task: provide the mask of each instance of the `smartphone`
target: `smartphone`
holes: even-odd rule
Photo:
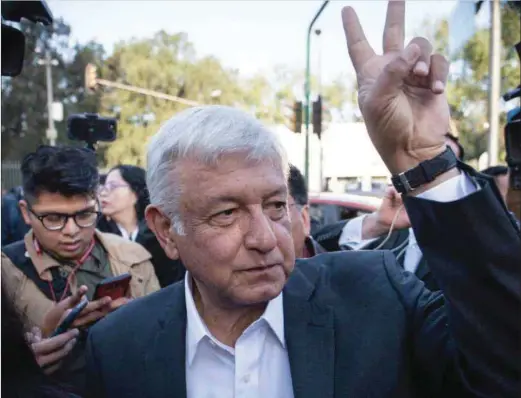
[[[110,297],[114,300],[126,296],[128,292],[131,279],[131,275],[128,273],[126,273],[121,275],[105,279],[98,284],[93,297],[94,301],[103,297]]]
[[[84,300],[78,304],[72,310],[62,322],[55,330],[51,336],[52,337],[65,333],[71,326],[74,321],[87,305],[89,300]]]

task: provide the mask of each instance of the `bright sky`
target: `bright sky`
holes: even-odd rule
[[[92,39],[101,42],[109,53],[116,42],[134,37],[150,37],[156,32],[163,29],[170,33],[185,31],[200,56],[211,54],[219,58],[224,65],[240,69],[241,74],[250,75],[256,72],[271,70],[276,64],[285,64],[292,68],[304,69],[305,63],[305,42],[307,26],[323,1],[201,1],[122,1],[49,0],[49,4],[55,17],[62,17],[71,25],[73,39],[83,43]],[[318,43],[315,38],[315,44],[321,46],[322,62],[322,80],[328,81],[343,73],[352,73],[352,66],[347,53],[340,13],[343,6],[351,4],[356,10],[370,42],[377,51],[381,51],[381,40],[386,8],[386,1],[367,0],[347,1],[334,0],[329,3],[315,26],[323,31]],[[407,37],[417,32],[425,18],[434,19],[448,16],[455,5],[455,1],[439,1],[417,0],[407,2]],[[318,63],[318,47],[313,47],[311,68],[316,70]]]

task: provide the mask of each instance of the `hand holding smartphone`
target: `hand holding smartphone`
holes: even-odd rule
[[[50,337],[54,337],[64,333],[71,327],[73,323],[79,315],[85,308],[88,304],[88,300],[84,300],[77,305],[76,305],[66,317],[55,330]]]
[[[131,275],[128,273],[126,273],[121,275],[113,277],[107,278],[102,281],[97,285],[93,298],[95,301],[103,297],[109,297],[114,300],[127,296],[131,279]]]

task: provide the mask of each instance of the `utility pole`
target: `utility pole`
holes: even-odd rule
[[[315,33],[317,37],[318,45],[318,67],[317,65],[318,72],[318,95],[321,96],[322,92],[322,41],[320,40],[320,36],[322,32],[320,29],[315,29]],[[319,177],[320,184],[319,188],[319,192],[322,192],[324,184],[323,183],[324,179],[323,166],[323,145],[322,136],[319,139],[319,166],[320,168]]]
[[[53,94],[52,71],[52,66],[57,65],[57,61],[52,59],[50,49],[45,50],[44,60],[38,60],[38,65],[45,65],[46,71],[46,80],[47,102],[48,123],[48,127],[46,133],[46,138],[48,139],[51,146],[55,146],[57,137],[57,132],[55,128],[53,116]]]
[[[305,88],[305,107],[304,111],[305,121],[305,180],[309,189],[309,140],[310,108],[310,58],[311,36],[313,26],[329,2],[328,0],[323,2],[323,3],[312,20],[308,28],[307,34],[306,49],[306,65]]]
[[[497,165],[498,161],[499,129],[499,107],[501,71],[501,15],[500,0],[491,0],[490,5],[491,25],[490,29],[489,60],[489,122],[488,162],[488,166],[492,166]]]

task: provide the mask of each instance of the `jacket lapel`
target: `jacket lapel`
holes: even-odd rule
[[[325,398],[333,397],[334,391],[334,356],[335,352],[333,311],[330,307],[322,305],[310,295],[314,291],[315,285],[312,279],[307,279],[299,269],[297,264],[284,290],[284,315],[285,335],[291,371],[294,394],[294,398],[314,398],[318,397]]]
[[[151,337],[150,348],[146,354],[145,363],[146,374],[144,379],[147,387],[147,395],[156,398],[169,397],[186,398],[185,357],[186,321],[186,311],[184,291],[184,283],[177,283],[166,288],[171,290],[171,295],[163,317],[158,320],[158,331],[156,335]]]

